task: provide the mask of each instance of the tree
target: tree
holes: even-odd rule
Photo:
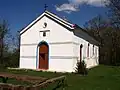
[[[86,28],[84,29],[90,30],[94,30],[98,31],[98,30],[106,28],[107,25],[108,27],[108,23],[105,23],[108,21],[106,20],[100,15],[99,15],[95,17],[90,20],[89,21],[85,23],[84,27]]]
[[[104,19],[101,15],[99,15],[97,16],[85,23],[84,28],[89,34],[96,38],[96,41],[97,39],[100,43],[102,47],[103,44],[103,40],[104,38],[102,36],[105,30],[103,29],[106,29],[109,25],[109,20],[108,19]]]
[[[108,0],[109,3],[106,5],[109,9],[109,14],[111,21],[112,25],[114,25],[114,27],[120,28],[120,0]]]
[[[96,16],[98,17],[95,17],[89,21],[84,24],[86,25],[84,25],[87,32],[97,39],[100,43],[100,49],[99,53],[100,57],[99,56],[100,60],[100,63],[105,64],[115,65],[119,65],[120,63],[120,56],[119,58],[120,51],[119,53],[120,49],[120,31],[116,29],[112,26],[111,21],[108,19],[104,19],[104,18],[100,16]]]
[[[112,45],[111,43],[112,47],[112,60],[113,58],[112,63],[113,61],[115,65],[118,64],[120,64],[120,55],[119,57],[120,51],[120,42],[119,44],[120,40],[120,0],[108,0],[108,4],[105,5],[109,8],[108,16],[109,14],[109,18],[111,22],[112,30],[111,37],[112,37],[111,39],[112,43],[111,41]]]
[[[7,33],[8,35],[9,30],[7,22],[4,20],[0,20],[0,62],[2,65],[3,61],[3,54],[6,47],[7,49],[5,41],[7,40],[5,40],[6,38]]]
[[[20,49],[20,31],[18,31],[15,38],[13,39],[14,41],[14,47],[15,47],[13,51],[11,56],[10,57],[10,62],[9,60],[10,65],[8,66],[13,67],[18,67],[19,63]],[[14,60],[14,64],[13,62]]]
[[[95,17],[90,20],[89,21],[85,23],[84,27],[87,32],[97,40],[99,41],[100,45],[100,50],[99,48],[100,51],[99,52],[100,56],[99,54],[100,58],[99,56],[100,61],[99,59],[100,63],[103,63],[104,60],[105,62],[104,58],[105,54],[104,51],[105,53],[104,48],[104,43],[105,45],[104,40],[103,33],[104,33],[106,28],[108,27],[108,22],[107,24],[108,20],[106,20],[100,15],[99,15]]]

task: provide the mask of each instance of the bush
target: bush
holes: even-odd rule
[[[7,53],[7,55],[6,55],[1,58],[0,59],[0,68],[10,67],[15,68],[17,68],[19,64],[19,52],[9,52],[11,53]]]
[[[88,74],[88,71],[86,67],[85,61],[84,60],[82,61],[77,62],[76,69],[77,70],[75,70],[77,74],[86,75]]]

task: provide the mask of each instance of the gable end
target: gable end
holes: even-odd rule
[[[52,13],[47,12],[49,11],[45,11],[45,12],[31,23],[28,25],[26,26],[28,27],[23,28],[20,33],[21,36],[24,32],[25,32],[35,24],[42,18],[45,16],[50,19],[54,21],[60,25],[71,31],[75,28],[72,27],[72,24],[68,23],[65,21],[61,19],[55,15],[53,14],[52,16]]]

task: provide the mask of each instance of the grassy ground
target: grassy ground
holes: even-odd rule
[[[8,84],[19,85],[25,86],[30,85],[32,85],[32,83],[27,82],[23,81],[25,82],[19,80],[19,81],[15,79],[11,78],[10,77],[7,81]],[[1,78],[0,77],[0,82],[3,83]]]
[[[56,77],[62,75],[66,75],[67,79],[67,81],[68,87],[67,85],[66,90],[120,90],[120,67],[107,66],[101,65],[97,67],[90,70],[89,71],[89,72],[87,76],[82,76],[74,74],[70,74],[66,73],[67,74],[58,73],[44,72],[36,71],[32,71],[28,70],[28,71],[23,70],[19,71],[20,70],[16,71],[18,70],[4,70],[4,72],[7,72],[17,74],[23,74],[27,75],[40,76],[49,78]],[[3,73],[3,70],[2,71]]]

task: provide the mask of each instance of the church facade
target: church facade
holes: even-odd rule
[[[75,71],[76,63],[81,60],[84,60],[87,66],[87,68],[90,68],[98,65],[99,63],[98,58],[99,60],[99,50],[98,43],[94,38],[89,35],[81,28],[78,25],[70,23],[67,21],[58,17],[58,16],[48,11],[46,11],[36,19],[26,27],[20,32],[20,57],[19,68],[28,69],[45,70],[49,71],[66,72],[73,72]]]

